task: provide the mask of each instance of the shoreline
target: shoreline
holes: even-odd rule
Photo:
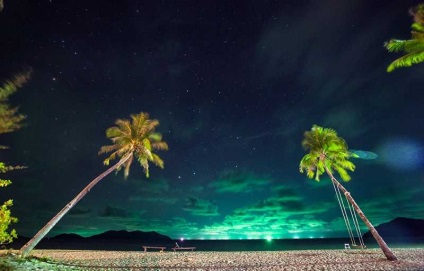
[[[78,250],[33,250],[30,255],[37,258],[19,262],[17,258],[15,263],[12,257],[7,257],[15,268],[10,270],[59,270],[63,271],[72,270],[76,271],[89,270],[134,270],[159,271],[164,270],[181,271],[185,270],[206,271],[226,270],[231,271],[258,271],[291,270],[295,271],[306,270],[333,270],[337,271],[348,270],[391,270],[413,271],[424,270],[424,248],[398,248],[393,250],[399,260],[392,262],[388,261],[380,249],[350,250],[307,250],[285,251],[257,251],[235,252],[171,252],[115,251],[106,251],[98,250],[94,251]]]

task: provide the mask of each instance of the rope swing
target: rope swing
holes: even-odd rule
[[[346,195],[345,196],[346,204],[348,208],[345,207],[345,203],[343,199],[342,194],[338,186],[336,186],[334,181],[332,181],[333,185],[339,205],[343,216],[344,221],[348,231],[351,242],[353,248],[366,248],[365,244],[364,244],[357,217],[356,213],[351,205],[347,200]],[[359,244],[356,243],[354,235],[354,231],[352,230],[351,221],[354,226]],[[348,214],[347,209],[349,209],[350,215],[350,220]]]

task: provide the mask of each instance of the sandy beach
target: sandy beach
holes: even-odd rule
[[[12,262],[16,270],[103,270],[133,270],[160,271],[164,270],[179,271],[187,270],[200,271],[218,271],[222,270],[237,271],[268,271],[291,270],[295,271],[306,270],[333,270],[337,271],[348,270],[362,270],[366,271],[379,270],[400,270],[404,271],[413,270],[424,270],[424,248],[405,249],[393,249],[399,260],[395,262],[387,261],[379,249],[355,250],[308,250],[296,251],[260,252],[176,252],[168,251],[162,252],[122,251],[98,251],[76,250],[34,250],[31,255],[43,259],[44,261],[34,260],[30,262]]]

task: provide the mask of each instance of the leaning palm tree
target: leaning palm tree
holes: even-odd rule
[[[124,170],[124,177],[128,178],[130,166],[135,158],[144,169],[146,177],[149,177],[149,161],[162,168],[164,167],[164,161],[152,151],[157,150],[167,150],[168,146],[166,142],[162,141],[161,133],[155,132],[155,128],[159,125],[159,121],[149,119],[148,113],[140,113],[135,115],[131,115],[131,120],[123,119],[119,119],[115,122],[115,126],[111,127],[106,130],[106,135],[114,144],[101,147],[99,154],[111,152],[113,153],[103,161],[105,165],[109,165],[110,161],[118,157],[121,159],[118,162],[93,180],[72,200],[55,216],[27,243],[20,249],[20,255],[25,258],[38,243],[58,222],[66,213],[90,191],[96,184],[110,173],[115,170],[119,171],[123,166]]]
[[[325,172],[328,174],[331,180],[343,193],[347,199],[364,222],[389,261],[397,260],[396,256],[392,253],[390,249],[367,218],[349,193],[332,174],[335,170],[344,181],[349,181],[351,178],[347,170],[354,171],[355,167],[353,163],[348,160],[352,155],[348,150],[348,147],[344,139],[338,136],[335,130],[314,125],[311,130],[304,133],[304,138],[302,142],[302,145],[309,153],[304,156],[300,163],[300,171],[302,174],[305,170],[309,179],[315,178],[318,182],[320,177]]]
[[[420,63],[424,61],[424,4],[419,4],[416,8],[410,9],[409,13],[413,16],[414,22],[411,27],[412,29],[411,34],[413,39],[407,40],[402,40],[392,39],[384,44],[385,48],[390,52],[403,52],[407,54],[397,59],[390,64],[387,68],[387,72],[391,72],[397,68],[403,67],[407,67]]]

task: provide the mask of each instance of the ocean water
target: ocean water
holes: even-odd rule
[[[196,247],[196,250],[203,251],[270,251],[293,250],[303,250],[308,249],[312,250],[319,249],[340,249],[344,248],[344,244],[349,242],[349,238],[343,238],[339,239],[287,239],[265,240],[189,240],[177,243],[182,247],[187,246],[192,246]]]
[[[299,250],[337,249],[344,249],[344,244],[351,243],[349,238],[334,238],[332,239],[282,239],[267,241],[269,240],[186,240],[182,241],[178,240],[163,242],[155,242],[153,241],[147,242],[136,240],[91,240],[75,241],[71,240],[63,241],[43,241],[36,247],[40,249],[73,249],[98,250],[143,251],[142,246],[164,246],[169,250],[174,247],[176,242],[181,247],[196,247],[196,251],[276,251]],[[388,245],[393,248],[402,247],[424,247],[424,238],[420,239],[410,240],[390,239],[386,238],[385,240]],[[365,240],[365,244],[367,248],[379,248],[373,238],[369,240]]]

